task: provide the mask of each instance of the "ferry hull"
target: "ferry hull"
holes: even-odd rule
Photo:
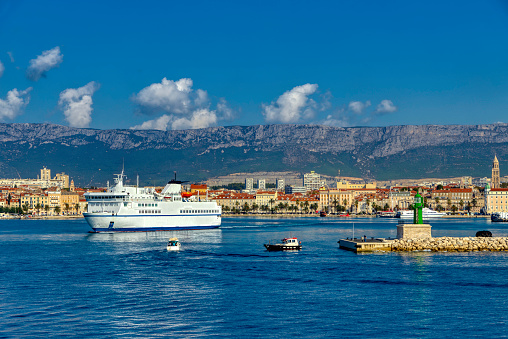
[[[192,216],[166,216],[162,215],[138,216],[128,216],[103,214],[99,215],[96,213],[84,213],[84,217],[94,232],[137,232],[160,231],[191,230],[220,228],[221,223],[221,219],[219,215]]]

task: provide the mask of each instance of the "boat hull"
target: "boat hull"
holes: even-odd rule
[[[295,246],[289,246],[281,244],[264,244],[265,248],[269,251],[288,251],[301,250],[302,246],[301,245]]]
[[[220,228],[221,222],[221,215],[184,216],[176,215],[149,215],[145,216],[135,215],[118,215],[91,213],[84,213],[84,217],[94,232],[137,232],[160,231],[191,230]]]

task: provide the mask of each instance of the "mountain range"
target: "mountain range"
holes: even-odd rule
[[[102,185],[124,166],[131,184],[139,173],[141,184],[162,184],[173,176],[176,170],[180,179],[197,181],[220,175],[242,172],[275,171],[291,171],[306,172],[312,170],[324,174],[350,176],[381,180],[408,178],[471,176],[490,176],[492,159],[496,153],[500,161],[501,176],[508,151],[508,124],[466,125],[413,125],[378,127],[335,127],[315,125],[266,125],[214,127],[202,129],[168,131],[111,129],[107,130],[73,128],[54,124],[6,123],[0,125],[0,178],[35,178],[43,166],[51,169],[52,173],[67,172],[78,186]]]

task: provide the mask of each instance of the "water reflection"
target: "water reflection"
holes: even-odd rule
[[[222,233],[221,229],[211,229],[209,230],[193,230],[171,231],[147,232],[122,232],[100,233],[89,233],[87,236],[87,240],[93,242],[139,242],[166,241],[170,238],[175,237],[181,241],[196,243],[222,243]]]

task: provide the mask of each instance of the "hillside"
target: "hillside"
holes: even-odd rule
[[[36,177],[41,166],[47,166],[55,173],[63,171],[70,174],[79,185],[102,184],[120,170],[124,159],[127,174],[133,179],[139,173],[141,183],[160,184],[173,176],[173,171],[177,171],[182,179],[197,180],[237,172],[278,171],[305,171],[314,170],[323,174],[336,175],[339,169],[344,176],[359,176],[383,180],[393,178],[447,177],[464,175],[489,176],[492,158],[496,153],[501,163],[501,176],[508,151],[508,124],[476,125],[437,125],[340,128],[314,125],[277,125],[233,126],[180,131],[79,129],[50,124],[0,124],[0,177],[31,177]]]

